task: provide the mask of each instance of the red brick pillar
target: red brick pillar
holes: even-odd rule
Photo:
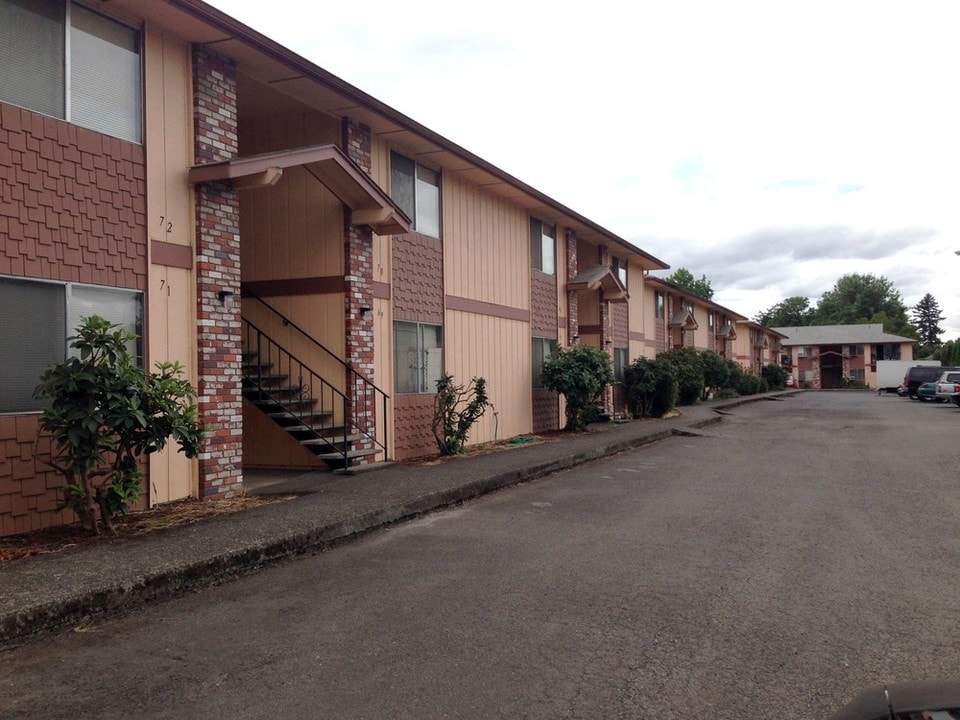
[[[231,497],[242,489],[242,412],[240,362],[241,341],[240,308],[239,197],[229,182],[202,183],[196,186],[198,362],[198,404],[202,420],[209,429],[199,459],[199,495],[207,499]],[[226,160],[238,155],[236,99],[236,71],[234,62],[200,46],[193,46],[195,154],[197,164]],[[224,301],[220,293],[232,293],[230,300]]]
[[[610,316],[610,303],[605,300],[603,290],[599,289],[599,311],[600,337],[601,343],[600,348],[612,356],[613,348],[613,340]],[[611,265],[609,249],[606,245],[598,245],[598,264],[607,266]],[[610,384],[604,394],[604,409],[608,412],[613,412],[613,388]]]
[[[567,342],[571,347],[579,335],[578,306],[577,290],[567,290]],[[565,230],[567,281],[573,280],[577,273],[577,239],[574,232]]]
[[[373,244],[372,233],[368,227],[351,225],[349,210],[345,217],[344,267],[345,360],[352,369],[372,382],[374,378],[374,332],[372,283],[373,279]],[[372,435],[376,436],[376,398],[373,392],[351,372],[346,370],[347,411],[355,426]],[[372,145],[370,127],[349,119],[343,119],[343,145],[348,156],[369,175],[372,169],[371,149]],[[359,440],[353,444],[353,449],[368,449],[374,446],[371,440]],[[356,464],[372,461],[376,456],[370,455],[356,459]]]

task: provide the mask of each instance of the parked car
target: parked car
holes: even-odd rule
[[[918,366],[909,367],[903,383],[907,390],[907,395],[914,400],[918,397],[917,392],[920,385],[925,382],[936,382],[944,373],[949,371],[960,372],[960,368],[956,367]]]
[[[937,382],[935,396],[938,401],[945,402],[950,401],[955,393],[960,392],[960,372],[948,372],[944,373]]]
[[[916,397],[923,401],[934,401],[937,387],[937,382],[924,382],[919,385],[916,392]]]

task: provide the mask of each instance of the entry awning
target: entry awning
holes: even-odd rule
[[[237,190],[272,186],[278,181],[286,168],[302,166],[352,211],[353,225],[366,225],[379,235],[409,232],[411,223],[409,218],[396,206],[388,195],[336,145],[326,144],[235,158],[231,160],[194,166],[189,170],[189,181],[194,184],[229,180]]]
[[[610,265],[598,265],[586,269],[578,273],[574,278],[567,282],[566,289],[571,290],[592,290],[603,289],[603,299],[615,303],[626,303],[629,297],[626,289]]]
[[[691,311],[685,309],[673,313],[671,316],[669,325],[674,328],[678,327],[687,330],[694,330],[698,329],[698,325]]]
[[[733,324],[728,322],[721,326],[717,333],[717,337],[733,341],[737,339],[737,336]]]

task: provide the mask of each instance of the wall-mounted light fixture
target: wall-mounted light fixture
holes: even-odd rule
[[[224,290],[220,290],[217,295],[220,302],[223,307],[228,310],[232,309],[235,303],[233,291]]]

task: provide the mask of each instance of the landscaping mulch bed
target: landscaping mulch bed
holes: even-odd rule
[[[257,507],[287,500],[294,496],[281,496],[259,497],[245,495],[229,499],[202,501],[190,498],[160,505],[144,510],[132,512],[115,521],[117,536],[104,535],[94,536],[83,530],[79,524],[51,527],[23,534],[0,538],[0,563],[36,556],[61,552],[66,548],[97,543],[112,543],[158,531],[200,522],[209,518],[243,512]]]

